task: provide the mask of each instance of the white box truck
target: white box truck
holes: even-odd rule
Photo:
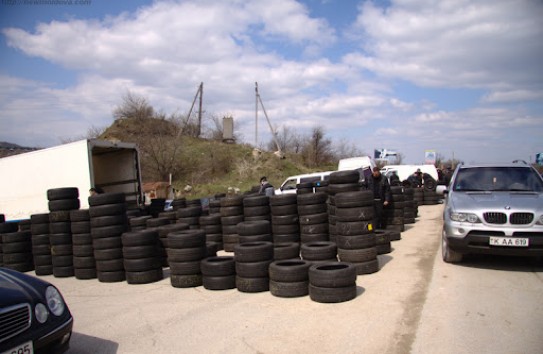
[[[129,207],[135,207],[143,204],[143,196],[139,155],[139,151],[136,144],[92,139],[78,141],[53,147],[7,157],[0,158],[0,213],[5,214],[6,220],[15,220],[28,219],[31,214],[48,213],[47,189],[73,187],[78,187],[81,209],[88,208],[89,189],[93,187],[101,187],[105,192],[117,193],[122,192],[126,194],[127,203]]]
[[[338,171],[349,170],[357,170],[360,175],[360,181],[368,179],[371,175],[373,169],[376,165],[372,158],[369,156],[361,156],[357,157],[345,158],[338,161]]]

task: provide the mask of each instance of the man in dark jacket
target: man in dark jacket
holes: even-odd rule
[[[386,226],[386,224],[383,211],[383,207],[388,205],[391,201],[391,195],[390,186],[386,177],[385,177],[380,173],[380,169],[378,167],[374,167],[373,170],[372,177],[368,179],[367,184],[367,189],[373,191],[374,199],[374,208],[373,229],[384,229]]]
[[[267,196],[273,196],[275,193],[274,187],[268,182],[267,177],[263,176],[262,178],[261,176],[260,183],[261,185],[259,190],[259,194],[263,194]]]

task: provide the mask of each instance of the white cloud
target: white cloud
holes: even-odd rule
[[[483,97],[481,102],[488,103],[502,103],[519,102],[534,101],[543,102],[543,90],[523,90],[521,89],[519,90],[495,91],[491,92]]]

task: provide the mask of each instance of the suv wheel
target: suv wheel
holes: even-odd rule
[[[463,256],[462,254],[452,250],[449,248],[445,233],[443,231],[442,238],[442,255],[443,261],[447,262],[448,263],[457,263],[462,261]]]

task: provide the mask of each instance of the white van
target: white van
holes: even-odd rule
[[[410,176],[419,169],[420,169],[422,173],[427,173],[438,182],[438,175],[437,170],[435,166],[431,164],[426,164],[424,165],[387,165],[382,168],[381,173],[390,179],[390,176],[395,172],[398,176],[401,181],[407,180],[409,176]]]
[[[307,174],[302,174],[288,177],[281,185],[280,187],[275,190],[275,195],[282,194],[295,194],[297,191],[297,185],[301,183],[311,182],[315,182],[328,180],[330,174],[336,171],[325,171],[323,172],[319,172]]]
[[[369,156],[359,156],[361,157],[356,157],[341,159],[338,164],[338,171],[349,170],[358,170],[360,177],[361,181],[366,179],[370,177],[373,169],[376,165],[372,158]]]

